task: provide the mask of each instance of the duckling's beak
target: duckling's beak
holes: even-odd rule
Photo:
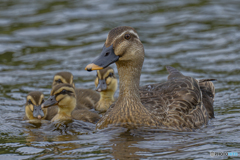
[[[112,45],[107,48],[105,46],[105,44],[101,53],[92,63],[87,65],[85,69],[85,70],[89,71],[96,70],[100,70],[107,67],[111,64],[117,61],[118,61],[119,57],[120,56],[115,55],[113,47],[113,45]]]
[[[100,78],[98,81],[98,85],[96,89],[96,91],[100,92],[106,90],[107,88],[107,87],[105,79],[101,80]]]
[[[44,117],[44,113],[41,107],[41,105],[35,106],[34,104],[33,111],[33,117],[40,119],[43,117]]]
[[[51,96],[44,102],[42,107],[45,108],[47,108],[56,104],[58,104],[58,101],[56,101],[56,98],[54,94],[53,96]]]

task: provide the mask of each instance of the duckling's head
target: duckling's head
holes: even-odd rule
[[[34,92],[31,92],[27,95],[25,109],[26,116],[27,116],[29,120],[36,119],[45,119],[47,115],[47,109],[42,109],[41,106],[43,102],[44,104],[44,96],[42,92],[36,91],[32,91]]]
[[[65,84],[70,84],[74,86],[73,80],[73,76],[72,73],[68,72],[59,72],[57,73],[56,73],[53,79],[53,81],[52,86],[56,86],[56,85],[64,83]]]
[[[43,104],[43,108],[46,108],[54,105],[58,105],[61,109],[72,110],[75,108],[76,104],[76,97],[75,90],[73,86],[69,84],[65,84],[64,83],[57,85],[52,88],[50,96]]]
[[[142,44],[136,31],[131,27],[126,26],[123,26],[112,29],[109,33],[108,36],[104,45],[101,53],[99,57],[98,57],[90,64],[86,66],[85,70],[91,71],[94,70],[99,70],[105,68],[111,64],[115,62],[119,63],[122,62],[131,62],[128,64],[135,65],[142,65],[144,58],[144,49]]]
[[[117,88],[117,80],[115,76],[113,68],[109,67],[105,67],[107,68],[101,70],[97,70],[97,75],[95,76],[97,76],[95,80],[96,91],[100,92],[103,91],[113,91],[115,92]]]

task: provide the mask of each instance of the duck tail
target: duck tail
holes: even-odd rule
[[[217,79],[198,79],[199,83],[203,82],[212,81],[217,81]]]
[[[169,74],[176,73],[180,73],[178,70],[170,66],[166,66],[166,68],[169,73]]]

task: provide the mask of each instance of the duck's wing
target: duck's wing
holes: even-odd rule
[[[216,80],[214,79],[205,79],[203,80],[199,80],[200,90],[201,88],[202,94],[202,100],[204,105],[208,112],[209,116],[209,118],[214,118],[214,110],[213,106],[215,94],[215,89],[214,85],[212,81]]]
[[[208,124],[208,114],[202,102],[202,96],[199,84],[197,80],[191,77],[185,76],[173,67],[167,66],[167,69],[169,73],[168,80],[167,82],[159,84],[146,85],[146,86],[140,88],[140,95],[142,104],[154,115],[155,115],[164,126],[176,128],[180,130],[182,129],[191,128],[189,129],[197,128],[204,124]]]

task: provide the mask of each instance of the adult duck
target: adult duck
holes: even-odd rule
[[[208,113],[202,102],[202,94],[197,80],[191,77],[185,76],[174,68],[168,66],[167,68],[170,73],[167,82],[161,84],[151,85],[146,85],[144,90],[143,88],[141,92],[139,90],[139,84],[142,66],[144,59],[144,48],[136,31],[131,27],[123,26],[112,29],[109,33],[101,53],[91,64],[87,65],[85,69],[89,71],[103,69],[115,62],[117,66],[119,77],[119,87],[120,89],[119,96],[115,104],[112,105],[106,113],[99,121],[97,124],[97,129],[105,128],[109,125],[113,125],[131,128],[143,127],[158,128],[167,128],[182,131],[190,131],[208,123]],[[156,88],[152,86],[157,86],[161,85]]]

